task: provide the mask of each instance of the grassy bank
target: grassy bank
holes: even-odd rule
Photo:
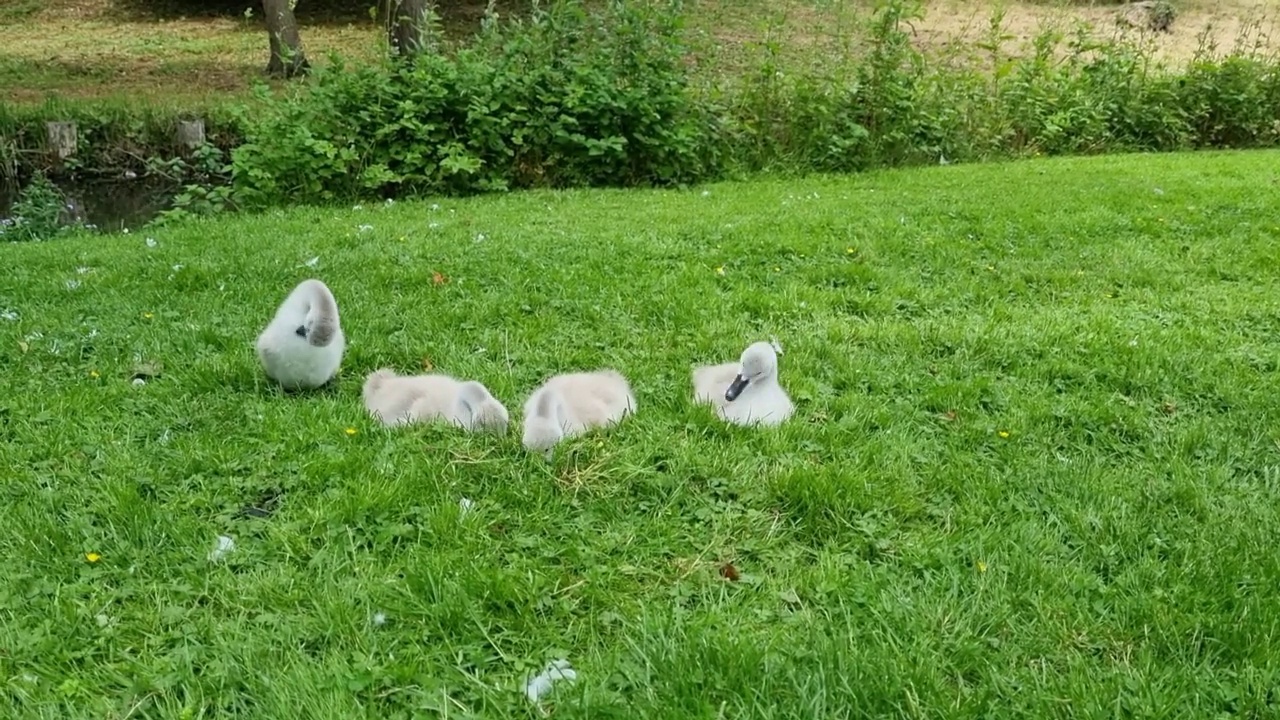
[[[1078,158],[870,173],[853,178],[715,185],[692,191],[537,192],[482,199],[283,211],[180,224],[151,233],[0,247],[0,351],[9,390],[0,402],[3,534],[0,538],[0,639],[8,716],[261,717],[532,717],[519,678],[565,656],[580,676],[550,702],[555,717],[930,717],[969,718],[1265,716],[1273,706],[1280,607],[1276,334],[1279,152]],[[641,410],[615,430],[569,442],[551,465],[521,451],[517,435],[489,440],[439,428],[379,430],[359,407],[362,376],[382,365],[479,377],[513,410],[547,373],[611,364],[632,378]],[[287,398],[264,384],[250,342],[292,284],[322,276],[336,292],[351,345],[336,389]],[[688,402],[691,364],[733,358],[749,341],[775,336],[782,345],[781,378],[800,408],[777,433],[728,429]],[[233,537],[237,548],[219,563],[206,559],[219,534]]]

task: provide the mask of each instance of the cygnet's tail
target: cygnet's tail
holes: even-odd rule
[[[308,328],[307,339],[310,345],[317,347],[325,347],[333,341],[339,331],[340,323],[337,303],[332,293],[324,283],[317,279],[309,279],[300,284],[296,292],[304,292],[308,303],[306,322]]]
[[[394,370],[387,368],[383,368],[373,372],[367,377],[362,389],[362,395],[367,407],[372,398],[376,396],[387,380],[397,377]]]
[[[506,432],[509,420],[508,412],[500,402],[494,398],[484,385],[475,381],[467,381],[460,385],[457,399],[461,417],[470,417],[469,429],[486,429],[500,434]]]
[[[542,388],[536,397],[531,412],[524,420],[523,444],[527,449],[536,451],[547,450],[560,441],[564,434],[560,416],[561,399],[558,392],[550,388]]]

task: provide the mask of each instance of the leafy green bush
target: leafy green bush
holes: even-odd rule
[[[340,64],[317,73],[312,84],[299,94],[275,98],[271,112],[253,127],[245,143],[233,152],[233,180],[242,200],[251,204],[280,200],[321,201],[354,194],[394,194],[414,190],[465,192],[537,186],[673,183],[705,175],[706,117],[685,84],[677,14],[636,3],[613,2],[602,16],[592,16],[578,2],[563,2],[537,12],[528,21],[488,22],[474,42],[451,56],[428,53],[411,60],[350,69]]]
[[[845,172],[874,167],[1023,155],[1267,146],[1280,143],[1280,65],[1274,59],[1241,53],[1218,57],[1204,51],[1180,72],[1159,65],[1148,47],[1123,38],[1098,43],[1082,30],[1070,36],[1044,31],[1022,55],[1000,52],[998,15],[983,54],[968,57],[925,55],[908,32],[917,6],[904,0],[885,1],[864,28],[861,50],[824,65],[794,68],[772,44],[744,75],[694,78],[689,74],[678,6],[613,1],[600,13],[587,12],[583,0],[561,0],[523,20],[486,23],[478,36],[456,51],[352,69],[336,64],[290,94],[265,97],[266,113],[248,121],[249,137],[231,156],[236,204],[256,205],[423,192],[462,193],[539,186],[667,184],[702,180],[736,171]]]

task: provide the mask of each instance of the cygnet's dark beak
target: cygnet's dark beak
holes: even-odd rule
[[[749,379],[741,374],[738,374],[730,385],[726,391],[725,396],[726,401],[731,402],[737,399],[749,383]]]
[[[305,339],[307,336],[307,329],[305,325],[299,325],[295,331],[295,334]]]

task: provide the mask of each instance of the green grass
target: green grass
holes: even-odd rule
[[[547,705],[555,717],[1263,718],[1276,715],[1280,674],[1280,381],[1276,366],[1280,325],[1280,152],[1054,160],[874,173],[854,178],[721,184],[689,191],[540,193],[348,209],[301,209],[178,225],[144,233],[0,247],[0,307],[19,317],[0,321],[0,467],[5,467],[0,544],[0,668],[6,717],[535,717],[519,679],[553,657],[568,657],[581,676]],[[293,283],[314,274],[335,289],[351,345],[336,389],[287,397],[264,382],[250,344]],[[358,393],[364,374],[382,365],[417,371],[427,356],[438,370],[483,380],[513,413],[514,430],[501,440],[435,427],[382,430],[363,413]],[[524,396],[550,372],[605,366],[621,368],[639,393],[639,413],[612,430],[567,442],[551,464],[520,449],[517,418]],[[733,359],[750,341],[775,336],[784,347],[780,377],[799,405],[796,417],[775,432],[726,427],[689,401],[692,363]],[[235,537],[238,549],[220,564],[205,558],[220,533]],[[269,518],[241,518],[241,508],[276,497]],[[159,378],[130,384],[139,363],[161,364]],[[725,562],[742,572],[737,583],[720,577]]]

